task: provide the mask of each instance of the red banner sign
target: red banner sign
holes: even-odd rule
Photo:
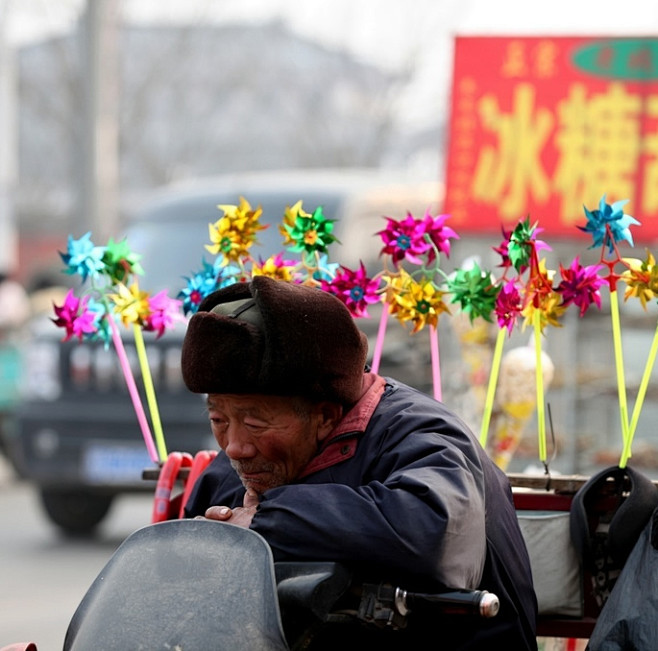
[[[500,232],[501,226],[509,228],[527,215],[542,226],[546,238],[583,236],[578,227],[586,224],[583,206],[595,210],[604,194],[608,203],[628,199],[624,211],[642,223],[631,230],[636,243],[658,238],[658,39],[567,37],[456,37],[444,212],[452,214],[450,225],[460,232]]]

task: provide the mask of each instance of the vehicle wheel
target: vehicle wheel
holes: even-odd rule
[[[81,490],[73,489],[69,490],[49,489],[43,488],[40,492],[42,504],[50,520],[69,535],[78,536],[86,536],[91,535],[96,527],[106,516],[111,506],[114,497],[110,495],[89,494]]]

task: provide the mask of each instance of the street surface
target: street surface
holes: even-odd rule
[[[150,522],[152,501],[149,494],[124,497],[116,501],[108,517],[102,524],[95,538],[85,540],[65,538],[42,514],[37,495],[28,484],[17,480],[0,454],[0,647],[14,642],[29,641],[36,643],[39,651],[61,651],[67,626],[83,595],[114,551],[130,533]]]

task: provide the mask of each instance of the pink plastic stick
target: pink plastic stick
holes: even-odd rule
[[[143,406],[141,402],[132,372],[121,338],[120,333],[112,316],[108,316],[113,341],[137,417],[148,452],[153,462],[158,463],[159,459],[148,424]]]
[[[434,393],[434,398],[440,402],[442,398],[440,364],[438,337],[438,333],[436,327],[430,325],[430,343],[431,355],[432,373]]]
[[[371,371],[374,373],[378,373],[383,347],[387,325],[388,313],[388,307],[386,303],[384,303],[382,313],[380,319],[377,337],[371,367]]]

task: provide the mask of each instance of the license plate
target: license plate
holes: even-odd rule
[[[93,444],[85,450],[83,466],[83,476],[90,484],[139,484],[142,480],[142,473],[144,469],[154,465],[146,449],[142,447],[130,446]]]

